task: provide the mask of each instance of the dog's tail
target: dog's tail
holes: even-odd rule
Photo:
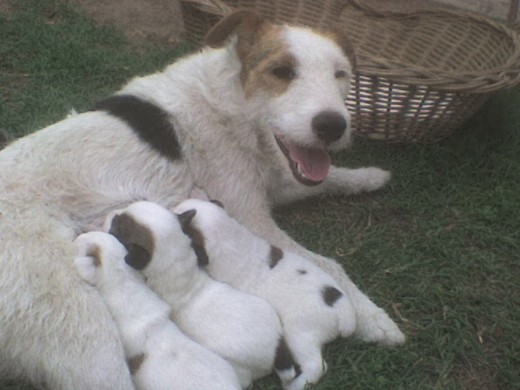
[[[282,384],[286,384],[293,380],[301,374],[301,368],[295,360],[292,353],[287,344],[284,337],[282,336],[279,341],[276,353],[274,364],[274,369],[281,380]]]

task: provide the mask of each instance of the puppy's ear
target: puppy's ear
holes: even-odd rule
[[[347,58],[348,58],[352,68],[352,73],[355,73],[357,69],[357,60],[355,52],[354,47],[351,42],[346,33],[342,29],[338,28],[334,28],[328,32],[328,35],[340,46],[344,53]]]
[[[191,241],[191,245],[196,255],[197,259],[198,265],[202,267],[209,264],[209,257],[205,248],[205,239],[201,231],[200,231],[191,223],[196,214],[196,209],[191,209],[177,215],[183,232],[185,234],[189,237]]]
[[[129,243],[125,245],[128,253],[125,257],[125,262],[131,267],[139,271],[143,269],[148,265],[151,260],[151,255],[148,250],[147,250],[142,246],[138,244],[133,243]]]
[[[127,251],[127,255],[125,257],[125,261],[128,265],[137,270],[142,270],[148,265],[151,260],[154,249],[154,242],[153,237],[150,232],[146,227],[141,225],[131,216],[123,212],[114,216],[111,221],[109,229],[109,233],[116,237],[125,247]]]
[[[219,21],[206,35],[204,40],[205,44],[213,48],[223,47],[227,39],[235,32],[237,33],[240,45],[250,46],[254,41],[255,37],[259,30],[261,25],[267,21],[259,14],[255,11],[247,9],[243,9],[232,12]]]
[[[99,276],[98,272],[100,272],[99,268],[101,265],[99,260],[94,257],[90,256],[79,256],[74,259],[74,264],[79,274],[83,280],[92,285],[96,285],[98,281]]]
[[[196,213],[196,209],[191,209],[179,214],[177,214],[178,219],[183,229],[189,226],[193,218],[195,217]]]
[[[225,208],[222,202],[218,200],[214,199],[211,199],[210,202],[213,203],[223,209],[225,209]]]

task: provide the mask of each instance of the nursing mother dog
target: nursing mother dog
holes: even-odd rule
[[[349,139],[349,115],[344,104],[352,71],[352,59],[346,39],[339,34],[317,32],[304,28],[274,25],[253,12],[242,10],[227,16],[207,34],[209,47],[177,62],[158,73],[132,80],[116,94],[97,104],[91,111],[70,117],[10,144],[0,154],[0,374],[3,379],[16,375],[49,389],[133,389],[133,384],[116,326],[97,291],[82,281],[73,267],[76,251],[73,241],[79,233],[101,227],[104,216],[111,210],[124,207],[137,200],[152,201],[171,209],[188,197],[196,185],[211,196],[224,202],[230,215],[273,245],[303,255],[331,274],[349,295],[357,317],[355,335],[364,340],[389,345],[403,343],[404,336],[388,315],[359,290],[335,261],[310,252],[295,242],[274,223],[270,208],[320,193],[349,194],[380,189],[389,179],[389,173],[377,168],[348,169],[330,166],[329,151],[345,148]]]

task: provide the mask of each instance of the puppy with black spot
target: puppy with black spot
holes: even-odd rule
[[[274,368],[284,385],[291,382],[299,373],[299,368],[293,362],[291,353],[287,346],[282,334],[282,327],[279,317],[271,305],[261,298],[238,290],[211,278],[201,267],[207,264],[207,260],[193,243],[182,227],[191,217],[191,213],[179,216],[153,202],[141,201],[132,204],[125,209],[112,212],[108,216],[104,226],[106,230],[124,244],[128,251],[126,262],[144,275],[148,285],[172,307],[171,319],[189,336],[204,346],[220,355],[233,366],[243,388],[247,388],[253,380],[269,374]]]
[[[289,388],[300,388],[305,382],[316,383],[325,371],[326,365],[322,358],[321,350],[323,345],[340,336],[347,337],[353,334],[356,328],[356,314],[348,296],[333,278],[311,262],[299,255],[279,249],[253,234],[226,213],[221,204],[195,199],[190,199],[183,202],[173,210],[177,213],[193,215],[189,227],[199,251],[208,255],[208,261],[205,267],[209,274],[216,279],[229,284],[241,290],[264,298],[275,308],[282,322],[287,343],[301,369],[302,373]]]
[[[221,357],[198,344],[185,335],[169,318],[170,306],[160,299],[145,283],[141,274],[126,264],[128,253],[124,246],[113,236],[102,232],[91,232],[80,235],[75,241],[78,246],[78,255],[75,259],[74,263],[81,277],[98,290],[117,324],[134,381],[137,389],[162,390],[206,390],[210,389],[237,390],[241,388],[239,381],[232,367]]]

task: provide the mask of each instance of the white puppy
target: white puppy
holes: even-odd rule
[[[172,318],[186,334],[226,359],[234,368],[244,389],[253,380],[269,374],[274,368],[285,385],[299,374],[299,368],[295,366],[282,334],[282,326],[274,309],[264,300],[253,295],[247,294],[209,277],[202,267],[208,259],[196,255],[191,240],[183,231],[182,224],[186,216],[177,216],[168,210],[152,202],[141,201],[133,204],[123,210],[112,212],[107,218],[105,229],[118,238],[128,249],[127,263],[143,273],[149,286],[159,294],[172,308]]]
[[[239,381],[232,367],[222,358],[198,344],[183,334],[177,326],[169,320],[170,307],[146,286],[141,274],[125,264],[125,259],[128,255],[127,250],[114,236],[100,232],[91,232],[80,235],[76,240],[79,252],[74,262],[77,269],[82,278],[98,290],[108,307],[118,326],[135,384],[138,389],[161,390],[206,390],[210,389],[229,390],[240,389]]]
[[[348,337],[355,331],[356,315],[348,296],[331,276],[303,257],[273,246],[266,241],[254,235],[242,225],[230,217],[218,202],[214,203],[189,198],[173,210],[184,215],[190,213],[195,216],[191,219],[189,231],[199,252],[207,254],[208,260],[206,267],[210,275],[216,279],[229,284],[243,291],[257,295],[267,300],[274,307],[283,323],[284,335],[297,363],[301,366],[302,374],[295,380],[294,387],[299,388],[302,382],[316,383],[323,374],[326,366],[322,359],[321,350],[324,344],[339,336]]]

